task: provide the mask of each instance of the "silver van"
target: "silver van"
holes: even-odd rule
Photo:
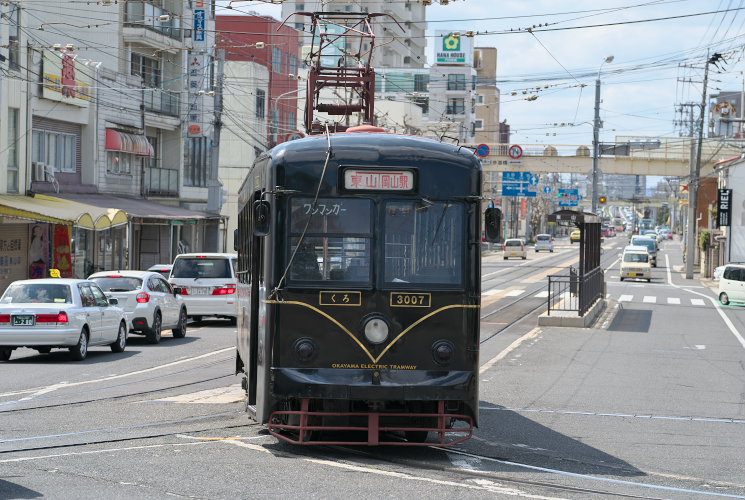
[[[554,248],[553,237],[548,234],[538,234],[535,238],[535,244],[534,246],[535,252],[544,251],[554,252]]]

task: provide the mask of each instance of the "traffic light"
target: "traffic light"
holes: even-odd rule
[[[605,196],[599,196],[598,198],[598,202],[601,204],[605,204],[607,201],[607,197]]]
[[[485,229],[485,234],[487,242],[493,243],[497,243],[500,241],[501,231],[501,220],[502,216],[500,208],[487,208],[484,213]]]

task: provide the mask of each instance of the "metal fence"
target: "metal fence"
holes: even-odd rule
[[[576,311],[579,316],[583,316],[596,300],[602,298],[604,289],[604,273],[601,267],[597,267],[583,275],[579,274],[576,268],[570,267],[568,275],[548,275],[548,282],[547,314],[558,311]]]

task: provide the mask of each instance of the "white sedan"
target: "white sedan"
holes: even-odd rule
[[[16,281],[9,286],[0,299],[0,362],[9,360],[13,350],[19,347],[27,347],[35,349],[41,353],[49,353],[52,348],[68,348],[74,361],[86,359],[89,346],[109,345],[112,351],[121,353],[125,349],[127,338],[126,320],[123,309],[116,307],[117,301],[107,299],[102,290],[92,281],[75,279],[38,279]]]

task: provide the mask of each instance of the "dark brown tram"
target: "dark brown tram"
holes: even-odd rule
[[[424,138],[383,133],[344,133],[314,136],[284,143],[257,158],[239,193],[239,227],[237,234],[240,314],[238,324],[236,373],[243,373],[249,414],[276,436],[296,444],[423,444],[430,434],[429,444],[453,444],[469,438],[478,419],[478,381],[480,289],[481,163],[469,149]]]

